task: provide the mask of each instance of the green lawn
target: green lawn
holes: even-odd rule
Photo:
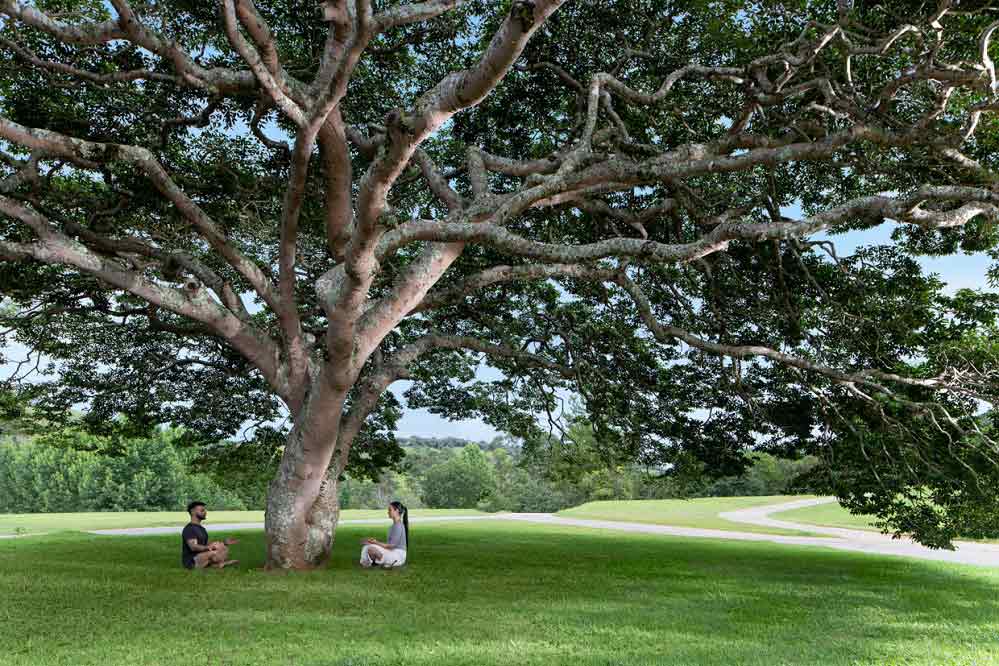
[[[736,531],[791,535],[803,535],[807,532],[764,527],[728,521],[717,517],[720,512],[780,503],[806,498],[811,496],[764,496],[760,497],[700,498],[685,500],[650,500],[604,501],[591,502],[562,511],[558,515],[566,517],[602,520],[611,520]]]
[[[873,519],[869,516],[857,515],[852,514],[836,502],[826,504],[790,510],[772,514],[772,518],[815,525],[868,530],[877,530],[873,523]]]
[[[772,514],[773,518],[814,525],[866,530],[871,531],[880,531],[874,524],[874,517],[864,515],[854,515],[837,503],[831,503],[816,506],[790,510]],[[968,539],[971,541],[984,543],[999,544],[999,539]]]
[[[0,514],[0,535],[17,533],[18,529],[28,533],[50,532],[64,530],[83,530],[144,527],[182,526],[189,520],[185,511],[174,512],[102,512],[80,513],[24,514]],[[207,526],[214,524],[264,522],[264,511],[209,511]],[[437,509],[433,510],[413,509],[412,516],[436,516],[477,515],[481,513],[474,510]],[[380,510],[344,510],[342,519],[361,519],[386,518],[386,511]]]
[[[399,571],[361,570],[354,563],[359,538],[372,530],[357,525],[340,528],[333,562],[328,570],[287,575],[261,573],[263,534],[249,532],[235,549],[244,562],[239,568],[220,572],[189,572],[179,569],[179,543],[175,537],[104,537],[70,533],[0,542],[0,663],[5,665],[172,664],[333,666],[555,664],[589,665],[716,665],[983,666],[999,662],[999,571],[772,544],[695,540],[525,524],[471,522],[414,526],[408,567]]]

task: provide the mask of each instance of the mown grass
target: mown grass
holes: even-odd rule
[[[177,537],[102,537],[74,533],[0,542],[0,630],[3,640],[0,663],[15,665],[158,664],[292,665],[296,666],[558,664],[767,665],[944,666],[999,664],[999,571],[772,544],[696,540],[492,521],[413,526],[410,564],[400,571],[360,570],[354,563],[359,538],[369,532],[361,526],[341,527],[330,569],[281,576],[256,570],[262,564],[263,534],[245,533],[236,549],[243,562],[240,568],[218,572],[188,572],[180,569]]]
[[[852,514],[837,502],[784,511],[772,514],[771,518],[814,525],[878,531],[873,522],[873,518],[869,516]]]
[[[722,512],[805,499],[812,496],[763,496],[751,497],[700,498],[679,500],[640,500],[591,502],[559,512],[560,517],[634,522],[735,531],[788,535],[804,535],[808,532],[758,526],[724,520],[717,515]]]
[[[5,534],[51,532],[63,530],[90,530],[141,527],[152,527],[183,526],[189,518],[184,511],[174,512],[102,512],[15,514],[0,514],[0,535]],[[263,523],[264,511],[209,511],[209,524],[242,523]],[[474,510],[454,509],[422,509],[413,512],[425,517],[442,516],[475,515],[482,513]],[[341,516],[345,520],[386,518],[385,509],[372,510],[345,510]]]

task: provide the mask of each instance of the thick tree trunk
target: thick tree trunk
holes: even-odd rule
[[[304,479],[286,473],[283,462],[269,489],[265,521],[267,548],[267,568],[296,569],[309,569],[322,566],[328,561],[333,544],[336,526],[339,516],[338,483],[335,477],[325,475],[325,466],[316,473],[322,475],[317,483],[311,478]]]
[[[336,527],[339,519],[340,509],[338,494],[338,478],[331,472],[323,482],[319,495],[313,505],[306,519],[307,532],[305,550],[305,559],[313,566],[322,566],[327,563],[334,543]]]
[[[342,401],[333,406],[326,405],[327,410],[314,403],[308,407],[307,411],[320,416],[311,423],[307,417],[302,419],[306,426],[296,425],[287,438],[281,464],[269,489],[265,521],[267,549],[267,569],[310,569],[322,566],[328,561],[333,544],[335,529],[339,517],[338,488],[336,473],[327,474],[336,440],[338,426],[342,409]]]

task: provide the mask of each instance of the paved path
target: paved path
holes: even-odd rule
[[[147,527],[92,530],[89,533],[101,535],[131,535],[135,536],[144,535],[159,535],[180,533],[183,526],[170,526],[168,527]],[[502,518],[505,514],[497,515],[442,516],[420,517],[413,517],[410,522],[418,523],[429,522],[441,522],[479,520],[494,520],[498,518]],[[205,526],[214,531],[264,530],[264,522],[228,523],[217,523],[206,522]],[[389,522],[388,518],[381,518],[377,519],[347,519],[339,521],[339,525],[362,524],[385,524]]]
[[[770,518],[771,514],[798,508],[836,502],[834,497],[795,501],[722,513],[718,516],[726,520],[759,526],[807,532],[823,536],[789,536],[760,533],[613,521],[569,518],[543,513],[512,513],[478,516],[413,517],[413,523],[485,520],[497,520],[600,529],[607,529],[638,533],[697,538],[711,538],[772,543],[802,546],[817,546],[843,550],[983,566],[999,567],[999,545],[956,541],[957,550],[953,551],[929,549],[908,539],[895,539],[877,532],[811,525]],[[132,535],[177,534],[181,527],[169,527],[96,530],[91,533],[106,535]],[[207,524],[213,530],[224,531],[262,529],[264,523],[237,523],[233,524]],[[388,519],[366,519],[362,520],[343,520],[340,524],[386,524]]]
[[[983,566],[999,567],[999,545],[964,542],[956,542],[956,551],[936,550],[924,547],[908,539],[896,539],[878,532],[817,526],[769,518],[770,514],[810,506],[835,502],[835,498],[829,497],[797,501],[720,513],[719,517],[729,521],[768,527],[802,531],[824,536],[789,536],[722,530],[596,520],[565,518],[548,514],[506,514],[507,519],[549,524],[698,538],[713,538],[806,546],[818,546],[843,550]]]
[[[954,551],[927,548],[905,537],[896,539],[876,531],[810,525],[772,518],[770,514],[800,508],[835,502],[835,497],[799,500],[778,505],[765,506],[720,513],[719,517],[730,521],[783,529],[798,529],[833,537],[825,546],[847,550],[985,566],[999,566],[999,544],[990,544],[956,541]]]

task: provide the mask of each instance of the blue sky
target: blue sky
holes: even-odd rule
[[[456,421],[449,421],[424,409],[408,409],[398,423],[397,432],[399,436],[415,436],[430,437],[447,436],[479,441],[488,441],[501,433],[479,419]],[[401,402],[405,402],[401,395],[408,386],[408,382],[400,382],[392,387],[392,391],[398,396]],[[479,379],[487,379],[497,374],[494,370],[487,368],[482,368],[478,374]]]
[[[926,272],[938,274],[947,285],[947,291],[955,291],[962,288],[987,289],[986,273],[992,261],[985,253],[966,254],[962,253],[943,257],[921,256],[917,258]],[[870,230],[856,231],[833,235],[823,232],[812,237],[816,239],[828,239],[834,242],[839,255],[850,255],[861,245],[892,244],[891,235],[897,224],[886,222]]]

